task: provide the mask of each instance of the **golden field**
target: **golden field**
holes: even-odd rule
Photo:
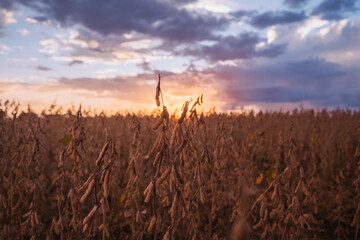
[[[15,103],[3,102],[0,111],[0,224],[0,239],[228,239],[359,239],[360,207],[359,178],[360,113],[347,110],[326,111],[300,110],[284,112],[237,114],[197,113],[196,108],[203,102],[200,97],[195,101],[185,103],[181,117],[169,114],[163,104],[158,102],[163,110],[158,116],[136,115],[95,115],[80,108],[61,113],[53,106],[37,116],[31,110],[21,113]]]

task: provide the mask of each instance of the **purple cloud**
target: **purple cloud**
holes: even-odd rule
[[[40,65],[34,68],[37,70],[42,71],[48,71],[52,70],[52,69],[45,66],[42,66]]]
[[[307,17],[304,11],[300,12],[284,11],[269,11],[264,13],[253,15],[249,22],[252,26],[261,29],[275,25],[286,24],[297,22],[304,21]]]
[[[196,56],[200,58],[205,58],[211,61],[227,60],[242,59],[248,59],[256,57],[276,57],[284,52],[286,48],[286,44],[276,45],[267,45],[263,48],[257,49],[256,45],[263,40],[257,35],[253,33],[244,33],[237,36],[238,37],[230,36],[221,38],[220,40],[213,45],[209,46],[198,46],[197,48],[189,49],[185,50],[182,54],[187,55],[191,55]]]
[[[74,60],[72,61],[66,65],[71,66],[83,64],[83,61],[79,60]]]
[[[0,3],[0,9],[11,9],[13,6],[14,1],[12,0],[1,0]]]
[[[228,93],[230,97],[239,102],[257,102],[278,103],[295,102],[299,102],[307,100],[314,100],[321,99],[325,98],[329,96],[329,94],[316,92],[309,90],[288,87],[278,86],[272,87],[249,88],[233,89],[229,89]]]
[[[288,6],[294,8],[298,7],[305,4],[305,3],[309,1],[307,0],[284,0],[283,3]]]
[[[348,12],[354,12],[359,10],[355,5],[357,0],[323,0],[312,12],[313,15],[321,15],[325,19],[332,20],[344,18],[344,17],[343,13]]]
[[[199,14],[191,13],[184,9],[180,9],[169,2],[165,1],[141,0],[137,1],[125,0],[124,1],[110,0],[105,2],[96,0],[80,1],[72,1],[68,0],[60,1],[52,1],[40,0],[28,2],[18,0],[23,4],[38,9],[42,14],[46,14],[41,18],[51,18],[67,26],[75,24],[80,24],[105,36],[112,34],[120,35],[134,31],[154,37],[159,37],[166,40],[178,42],[202,40],[207,39],[215,39],[214,31],[224,29],[230,22],[225,17],[216,17],[210,14]],[[181,1],[177,3],[186,3],[190,1]]]

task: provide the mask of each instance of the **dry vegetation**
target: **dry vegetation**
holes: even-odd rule
[[[30,111],[19,113],[17,104],[6,102],[1,105],[0,116],[0,239],[205,239],[359,239],[360,182],[359,155],[357,149],[360,145],[360,113],[341,110],[329,112],[300,111],[251,114],[197,114],[196,107],[202,103],[202,96],[195,101],[185,102],[180,119],[169,114],[163,102],[160,81],[156,91],[156,104],[163,110],[159,116],[146,116],[124,115],[106,116],[102,114],[95,116],[81,109],[60,114],[54,105],[39,116]]]

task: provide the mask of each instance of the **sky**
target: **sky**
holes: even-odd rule
[[[65,107],[82,104],[85,108],[104,110],[111,113],[126,110],[134,111],[145,110],[149,112],[156,108],[154,97],[158,74],[161,74],[161,83],[165,104],[172,110],[179,108],[186,101],[204,95],[203,110],[231,111],[262,110],[269,111],[298,108],[330,109],[339,108],[359,109],[360,102],[360,0],[189,0],[0,0],[0,98],[3,103],[6,99],[18,101],[23,107],[29,104],[37,112],[55,103]]]

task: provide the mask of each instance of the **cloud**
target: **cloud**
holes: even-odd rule
[[[243,33],[235,37],[233,36],[224,37],[214,44],[210,46],[198,46],[197,48],[187,49],[182,53],[185,55],[191,55],[196,56],[200,58],[205,58],[213,62],[218,61],[240,59],[250,59],[256,57],[268,57],[272,58],[276,57],[281,54],[287,49],[285,44],[278,45],[266,44],[260,48],[257,48],[257,45],[262,42],[262,39],[257,35],[253,33]]]
[[[297,22],[300,22],[308,18],[307,17],[304,11],[298,12],[285,10],[261,12],[253,10],[254,11],[244,10],[239,10],[231,13],[229,15],[237,20],[241,20],[241,19],[245,18],[246,22],[252,26],[259,29],[263,29],[271,26],[280,25],[284,25]]]
[[[217,84],[215,80],[208,73],[197,71],[193,69],[178,73],[156,70],[152,72],[140,74],[133,76],[100,77],[98,78],[93,77],[75,78],[59,78],[54,85],[44,85],[37,91],[50,92],[55,93],[61,91],[71,91],[75,94],[81,94],[86,92],[86,97],[99,98],[112,98],[121,101],[130,101],[144,108],[149,107],[154,108],[154,91],[157,81],[157,74],[161,72],[162,80],[162,88],[167,90],[164,93],[166,97],[166,105],[180,107],[184,101],[201,94],[205,93],[207,98],[214,95]]]
[[[120,89],[127,88],[129,89],[135,83],[128,82],[127,80],[120,77],[111,78],[107,79],[100,79],[88,77],[89,78],[73,78],[75,79],[63,78],[59,79],[58,83],[65,86],[71,86],[72,89],[83,89],[100,92],[111,91],[116,91]]]
[[[190,11],[199,11],[206,10],[210,12],[219,13],[229,13],[231,8],[225,3],[229,3],[225,1],[211,0],[195,0],[197,1],[193,1],[193,3],[189,4],[187,4],[183,7]],[[171,2],[175,2],[177,1],[173,1]]]
[[[177,6],[181,6],[193,3],[195,3],[199,0],[179,0],[175,1],[171,0],[160,0],[163,2],[167,2],[165,3],[172,4]]]
[[[5,80],[3,83],[0,78],[0,92],[3,92],[2,96],[5,98],[16,96],[16,99],[22,103],[34,103],[34,99],[40,100],[33,107],[38,110],[47,106],[56,98],[59,104],[66,107],[72,104],[76,105],[80,104],[94,108],[110,110],[118,109],[123,110],[145,110],[150,111],[156,108],[154,97],[154,92],[157,82],[157,74],[152,73],[146,74],[139,74],[135,76],[123,76],[96,78],[94,77],[72,78],[59,78],[46,84],[30,82],[12,81]],[[170,111],[181,108],[184,101],[196,98],[200,93],[205,93],[205,98],[210,107],[214,104],[209,102],[210,96],[214,96],[215,90],[210,85],[215,82],[209,77],[200,72],[195,72],[187,71],[180,74],[162,71],[161,74],[163,80],[162,87],[164,91],[164,97],[165,103]]]
[[[22,29],[18,31],[21,35],[25,36],[30,34],[30,33],[27,29],[23,28],[25,29]]]
[[[275,25],[282,25],[304,20],[306,16],[304,12],[280,11],[270,11],[262,13],[241,10],[228,14],[216,14],[207,10],[197,11],[191,11],[186,8],[196,1],[183,1],[173,5],[173,1],[163,0],[118,1],[110,0],[105,4],[96,0],[80,1],[55,1],[37,0],[30,3],[18,0],[23,4],[36,9],[43,15],[27,19],[32,22],[45,22],[50,20],[66,26],[78,25],[77,30],[70,30],[69,36],[58,38],[54,37],[41,41],[42,48],[41,52],[52,56],[58,60],[91,62],[102,61],[110,63],[125,62],[139,62],[145,59],[157,59],[172,55],[200,58],[213,62],[240,59],[251,59],[261,57],[274,58],[286,52],[287,43],[275,44],[271,40],[267,41],[254,34],[250,34],[246,32],[241,33],[236,36],[220,33],[226,30],[234,19],[246,17],[248,23],[260,29]],[[207,41],[214,42],[211,46],[201,44]]]
[[[200,70],[190,67],[182,73],[166,72],[161,72],[163,83],[163,89],[166,89],[167,102],[172,104],[181,102],[185,98],[197,93],[204,92],[211,104],[215,104],[222,110],[229,108],[250,104],[255,105],[262,109],[268,108],[271,102],[278,107],[285,106],[291,103],[293,107],[303,102],[312,107],[328,107],[339,106],[360,107],[360,99],[357,94],[360,88],[360,84],[356,80],[360,75],[359,69],[355,75],[349,74],[349,70],[338,64],[328,62],[322,59],[305,59],[299,61],[289,62],[277,61],[268,65],[247,67],[239,65],[235,66],[227,66],[218,65]],[[91,94],[100,98],[109,97],[116,99],[133,101],[137,104],[152,102],[153,98],[153,89],[156,84],[156,76],[155,71],[153,73],[128,76],[105,78],[62,78],[58,80],[58,86],[52,89],[67,89],[87,91]]]
[[[344,18],[343,13],[348,12],[354,12],[359,10],[355,5],[357,0],[323,0],[312,12],[313,15],[320,15],[325,19],[331,20]]]
[[[230,13],[230,15],[238,19],[240,19],[246,16],[248,16],[253,14],[256,12],[252,12],[244,10],[238,10],[238,11]]]
[[[106,4],[102,1],[91,0],[83,1],[79,0],[71,1],[36,0],[31,1],[17,0],[23,4],[37,10],[39,15],[24,19],[29,22],[44,27],[43,23],[49,24],[55,34],[40,42],[42,54],[67,66],[91,63],[109,64],[101,70],[93,68],[91,74],[82,78],[60,78],[54,83],[35,86],[34,91],[50,93],[69,92],[74,96],[94,100],[107,98],[112,100],[134,102],[140,106],[144,103],[153,102],[153,93],[156,82],[157,65],[163,64],[166,71],[161,71],[164,80],[162,84],[168,95],[166,99],[170,102],[182,101],[195,93],[205,91],[213,97],[212,101],[235,104],[251,104],[260,107],[287,103],[296,104],[304,101],[315,106],[360,106],[360,101],[357,94],[360,90],[359,76],[360,30],[358,19],[350,18],[338,22],[334,16],[331,21],[323,19],[332,15],[344,16],[348,13],[356,11],[354,1],[350,0],[335,1],[331,0],[321,1],[310,13],[316,15],[308,17],[305,11],[291,9],[265,12],[258,11],[240,10],[230,13],[210,10],[196,1],[150,0],[128,1],[107,0]],[[119,71],[114,65],[124,63],[143,74],[118,76]],[[303,7],[309,0],[281,0],[287,7]],[[40,63],[31,66],[41,71],[52,70]],[[25,63],[26,59],[7,58],[7,61],[15,61]],[[187,61],[193,63],[187,68],[182,63]],[[3,2],[9,6],[7,11],[12,12],[10,3]],[[172,58],[168,65],[166,58]],[[182,68],[177,73],[174,68]]]
[[[294,8],[298,7],[302,5],[303,5],[309,1],[307,0],[284,0],[283,3],[288,6]]]
[[[303,38],[305,38],[312,32],[320,29],[325,26],[329,24],[329,21],[321,19],[318,17],[312,17],[308,19],[307,19],[302,26],[298,27],[296,32]]]
[[[146,71],[151,71],[150,63],[144,60],[143,61],[143,62],[136,65],[139,67],[143,70]]]
[[[2,16],[2,20],[3,24],[7,25],[5,24],[17,23],[17,21],[14,17],[14,13],[12,11],[8,11],[8,10],[3,9],[1,10],[0,11],[0,16]]]
[[[123,76],[95,78],[90,77],[86,78],[62,78],[58,80],[57,85],[49,88],[44,88],[44,91],[57,91],[58,88],[65,89],[70,89],[73,91],[79,90],[80,91],[86,91],[94,97],[102,98],[106,97],[121,100],[131,101],[136,104],[142,104],[145,106],[150,104],[153,105],[153,99],[154,89],[156,86],[156,74],[152,73],[147,74],[139,74],[135,76]],[[170,72],[161,72],[162,78],[167,80],[162,83],[164,89],[167,88],[167,94],[172,93],[167,99],[168,104],[169,103],[176,99],[176,95],[183,94],[192,96],[194,88],[198,82],[193,80],[191,81],[179,81],[181,77],[184,78],[185,74],[177,74]]]
[[[80,60],[73,60],[66,65],[71,66],[72,66],[80,64],[83,64],[84,62]]]
[[[33,17],[26,17],[25,20],[30,23],[35,24],[41,24],[48,25],[52,23],[52,22],[49,18],[45,17],[42,17],[37,16]]]
[[[285,106],[289,103],[297,103],[306,102],[309,107],[324,107],[343,106],[360,107],[360,102],[356,94],[360,89],[360,84],[357,80],[360,75],[360,71],[356,69],[350,69],[338,64],[329,62],[323,59],[311,58],[298,61],[290,62],[279,60],[263,65],[256,65],[249,67],[239,65],[237,66],[222,66],[218,65],[212,69],[207,69],[206,72],[211,72],[218,81],[220,86],[218,96],[222,101],[227,103],[223,108],[230,108],[247,104],[255,104],[261,109],[269,109],[269,103],[274,103],[278,107]],[[291,106],[297,106],[292,104]]]
[[[45,54],[57,61],[66,61],[72,66],[80,61],[84,63],[95,62],[99,62],[111,64],[122,62],[134,62],[138,63],[144,59],[150,59],[160,58],[159,53],[154,54],[153,50],[163,42],[159,39],[147,38],[144,35],[133,33],[122,36],[113,35],[105,36],[86,29],[75,30],[73,29],[68,29],[61,34],[57,34],[50,38],[44,39],[39,42],[42,48],[38,51]]]
[[[340,107],[349,107],[358,109],[360,106],[360,96],[358,93],[359,88],[357,91],[353,91],[349,93],[343,93],[339,94],[339,98],[338,96],[339,101],[343,102],[342,106]]]
[[[262,29],[270,26],[284,24],[288,24],[305,20],[307,18],[305,13],[304,11],[300,12],[284,11],[269,11],[259,14],[253,15],[249,22],[251,25],[257,28]]]
[[[323,59],[312,58],[290,62],[281,60],[263,65],[255,66],[251,68],[247,68],[235,66],[228,66],[218,67],[214,69],[215,73],[220,75],[222,79],[226,79],[231,82],[238,82],[242,84],[241,87],[248,86],[273,86],[275,85],[287,87],[295,87],[307,89],[324,90],[329,89],[335,79],[346,75],[346,70],[339,64],[329,62]]]
[[[360,89],[360,84],[357,80],[360,75],[358,68],[353,70],[356,74],[349,74],[349,70],[338,64],[331,63],[321,59],[306,59],[298,61],[290,62],[277,60],[265,66],[257,65],[252,66],[236,65],[215,65],[198,71],[193,65],[183,72],[179,73],[161,71],[163,81],[162,86],[166,95],[166,105],[179,108],[184,101],[199,94],[204,93],[208,105],[215,106],[221,110],[236,109],[242,106],[253,105],[260,109],[270,109],[289,106],[295,107],[304,102],[311,107],[331,107],[335,106],[352,107],[360,107],[360,99],[357,93]],[[125,103],[135,109],[154,108],[153,97],[158,70],[152,72],[130,76],[121,76],[97,78],[93,77],[73,78],[60,78],[56,81],[46,85],[19,82],[0,85],[4,92],[10,95],[10,90],[6,90],[8,86],[12,89],[21,88],[29,94],[46,94],[50,96],[57,94],[62,97],[66,92],[68,99],[77,99],[78,103],[92,101],[97,104],[107,98],[111,104],[122,103],[123,109]]]
[[[299,102],[307,100],[315,100],[322,99],[329,96],[327,94],[315,92],[310,90],[306,90],[295,88],[286,87],[278,86],[272,87],[249,88],[235,89],[229,89],[228,93],[230,97],[239,102],[255,102],[278,103]]]
[[[61,47],[65,46],[63,42],[61,42],[54,38],[49,38],[41,41],[38,43],[44,48],[42,48],[38,51],[43,53],[50,54],[54,54],[60,51],[61,49]]]
[[[0,55],[4,55],[8,54],[11,50],[11,48],[5,45],[1,44],[0,45]]]
[[[6,58],[6,61],[13,62],[26,62],[30,61],[32,62],[39,61],[39,59],[35,57],[30,57],[32,58]]]
[[[5,25],[13,23],[16,23],[17,21],[14,17],[14,16],[13,12],[5,9],[1,9],[1,4],[0,7],[0,30],[5,27]],[[1,37],[5,34],[1,33],[0,32],[0,37]],[[6,3],[6,1],[4,4],[5,7]]]
[[[41,48],[39,52],[46,54],[56,61],[65,61],[72,65],[72,63],[89,62],[102,62],[111,63],[139,61],[144,57],[144,50],[141,46],[141,44],[136,44],[136,38],[127,40],[123,37],[106,37],[95,34],[80,33],[80,32],[73,30],[69,30],[63,34],[59,34],[47,39],[40,41]],[[129,43],[134,41],[134,44],[125,45],[124,43]],[[146,47],[144,43],[143,41],[142,46]]]
[[[303,23],[295,27],[293,26],[280,26],[276,27],[276,37],[273,43],[287,42],[288,44],[287,52],[283,55],[288,61],[292,61],[300,56],[304,59],[309,58],[322,58],[329,62],[337,63],[349,66],[351,65],[360,67],[359,65],[360,57],[360,47],[359,43],[360,35],[360,22],[353,22],[346,19],[335,21],[322,20],[318,17],[311,17]]]
[[[325,90],[331,87],[332,81],[337,77],[345,75],[346,73],[339,64],[328,62],[323,59],[314,58],[312,59],[307,59],[299,61],[286,63],[282,64],[280,67],[272,66],[271,69],[266,69],[264,74],[271,74],[272,78],[276,78],[277,83],[288,84],[295,87],[302,88],[309,88],[319,90]]]
[[[213,32],[222,29],[228,24],[228,20],[224,17],[216,17],[211,14],[205,14],[191,13],[187,10],[178,8],[167,1],[152,1],[148,0],[130,1],[124,1],[110,0],[105,3],[96,0],[82,1],[53,1],[37,0],[38,4],[23,2],[22,3],[32,7],[38,8],[40,13],[45,13],[44,18],[51,18],[67,26],[75,24],[80,24],[105,36],[112,34],[121,35],[128,33],[132,31],[154,37],[158,37],[174,42],[192,41],[215,38]]]
[[[40,65],[34,68],[37,70],[42,71],[48,71],[52,70],[52,69],[45,66],[42,66]]]
[[[0,8],[5,9],[11,9],[13,5],[14,1],[13,3],[13,0],[1,0],[0,3]]]

